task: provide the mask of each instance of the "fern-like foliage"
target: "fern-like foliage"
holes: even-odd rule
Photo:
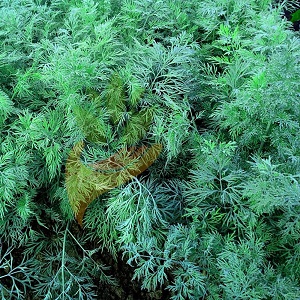
[[[150,293],[161,288],[166,299],[278,299],[296,300],[300,299],[299,208],[300,139],[299,90],[299,35],[283,15],[284,10],[298,8],[296,1],[248,0],[182,0],[70,0],[2,0],[0,5],[0,296],[4,299],[99,299],[98,285],[116,285],[102,258],[107,249],[115,260],[120,257],[132,267],[134,284]],[[118,282],[121,290],[124,282]]]
[[[26,295],[26,292],[30,286],[32,281],[35,277],[34,272],[29,266],[29,262],[24,259],[17,265],[15,264],[14,259],[13,248],[5,249],[5,246],[1,244],[0,247],[0,294],[2,299],[25,299]]]

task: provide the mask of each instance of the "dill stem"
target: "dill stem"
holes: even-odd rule
[[[68,234],[69,220],[68,222],[65,230],[63,242],[62,257],[62,268],[61,272],[62,278],[62,289],[63,293],[62,294],[63,298],[62,299],[64,300],[65,298],[65,277],[64,279],[65,273],[64,271],[65,267],[65,256],[66,246],[67,232]]]

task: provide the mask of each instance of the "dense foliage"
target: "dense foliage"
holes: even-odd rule
[[[160,288],[168,290],[172,300],[191,299],[279,299],[300,300],[300,47],[299,32],[292,31],[292,23],[282,16],[284,8],[297,10],[295,1],[247,0],[53,0],[1,0],[0,8],[0,297],[6,299],[54,299],[102,299],[97,284],[119,285],[118,280],[98,258],[102,251],[108,251],[115,258],[121,253],[134,270],[133,278],[139,280],[142,289],[154,291]],[[81,159],[86,165],[108,158],[126,146],[162,144],[161,155],[146,172],[98,197],[87,209],[81,229],[76,222],[65,186],[65,164],[72,147],[81,140],[86,143]]]

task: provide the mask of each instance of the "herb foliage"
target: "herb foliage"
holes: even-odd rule
[[[35,299],[101,299],[96,287],[100,283],[119,285],[118,280],[112,277],[108,266],[101,262],[101,250],[108,250],[115,260],[120,252],[134,271],[133,279],[138,280],[142,289],[153,291],[160,289],[168,290],[172,300],[191,299],[300,299],[300,293],[300,50],[299,33],[292,31],[292,23],[283,18],[283,8],[296,7],[296,1],[246,0],[157,1],[149,0],[2,0],[0,5],[0,296],[4,299],[26,299],[30,295]],[[77,227],[65,187],[65,164],[72,147],[82,140],[88,141],[81,158],[86,165],[108,158],[126,146],[160,143],[164,149],[157,160],[144,174],[102,195],[88,207],[84,220],[84,231]]]

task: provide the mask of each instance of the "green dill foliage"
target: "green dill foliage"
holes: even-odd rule
[[[134,284],[154,295],[155,291],[162,290],[165,299],[180,300],[257,299],[300,300],[300,135],[300,50],[299,33],[292,30],[292,23],[283,17],[284,8],[297,12],[297,1],[247,0],[186,0],[70,0],[2,0],[0,6],[0,299],[92,300],[116,298],[116,295],[102,295],[99,286],[123,289],[123,283],[107,264],[107,253],[117,262],[120,257],[132,268]],[[145,172],[127,181],[102,174],[101,164],[110,167],[113,159],[125,150],[150,148],[155,144],[162,148],[160,155]],[[87,208],[83,218],[83,229],[77,224],[75,211],[79,202],[85,202],[93,184],[109,188],[114,181],[121,184],[97,197]],[[66,178],[68,157],[81,145],[78,161],[82,173]]]
[[[24,259],[17,265],[14,262],[13,255],[14,257],[13,248],[6,249],[1,243],[0,248],[0,293],[1,299],[24,299],[26,295],[25,294],[27,289],[30,288],[31,278],[34,277],[33,270],[28,268],[29,262]]]
[[[186,201],[186,215],[191,217],[201,223],[205,231],[205,228],[210,229],[219,227],[219,230],[232,228],[234,230],[239,230],[244,227],[238,225],[242,225],[251,215],[247,207],[241,200],[241,192],[242,190],[241,183],[244,178],[244,172],[235,165],[233,160],[236,150],[236,146],[234,142],[224,143],[205,139],[198,141],[198,146],[192,150],[196,153],[194,160],[194,169],[190,171],[190,181],[186,183],[184,194]]]
[[[78,239],[74,237],[67,224],[64,229],[54,225],[51,235],[51,239],[45,239],[45,236],[37,233],[30,241],[25,251],[25,255],[32,258],[29,267],[36,272],[37,279],[36,284],[36,295],[44,299],[95,299],[95,285],[94,280],[97,279],[98,281],[107,282],[112,285],[116,284],[113,278],[105,274],[107,267],[95,261],[91,256],[99,250],[97,248],[88,250],[84,248],[86,242],[83,236],[78,236]]]

